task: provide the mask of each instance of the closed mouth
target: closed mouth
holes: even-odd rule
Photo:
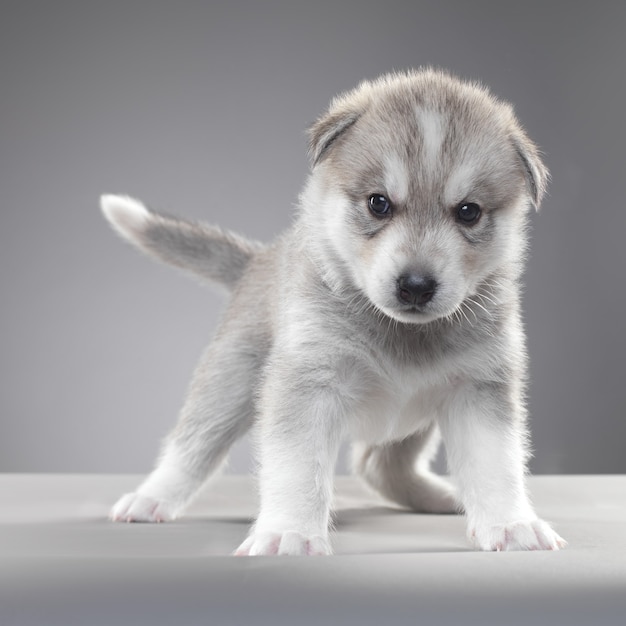
[[[402,313],[406,313],[418,315],[428,313],[423,309],[425,308],[414,305],[408,305],[399,309]]]

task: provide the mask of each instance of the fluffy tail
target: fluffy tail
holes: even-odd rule
[[[108,221],[121,236],[147,254],[164,262],[178,267],[204,279],[232,288],[242,275],[248,263],[254,254],[263,248],[262,244],[244,238],[211,225],[190,222],[159,214],[148,209],[139,201],[126,196],[104,195],[101,198],[101,208]]]

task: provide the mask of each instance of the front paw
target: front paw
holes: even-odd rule
[[[175,518],[175,508],[172,503],[161,501],[151,497],[145,496],[136,492],[126,494],[119,499],[110,512],[110,520],[117,522],[152,522],[157,523],[169,521]]]
[[[253,531],[234,553],[235,556],[259,556],[263,555],[270,556],[277,555],[308,556],[327,555],[331,554],[331,549],[327,539],[319,535],[307,536],[295,531],[275,532],[257,532]]]
[[[514,522],[507,524],[478,526],[470,532],[470,537],[479,549],[487,551],[512,551],[535,550],[559,550],[568,544],[551,527],[547,522],[539,519]]]

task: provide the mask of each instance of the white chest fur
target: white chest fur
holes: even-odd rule
[[[455,384],[442,371],[435,377],[433,371],[427,372],[414,368],[407,370],[394,368],[378,378],[377,383],[368,389],[355,415],[350,416],[349,425],[350,435],[356,439],[369,443],[381,443],[401,439],[417,431],[425,428],[436,419],[445,409],[447,402],[454,390]]]

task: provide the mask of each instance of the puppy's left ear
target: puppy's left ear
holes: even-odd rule
[[[523,131],[520,130],[513,135],[513,143],[523,168],[526,183],[530,198],[535,209],[538,210],[546,190],[550,175],[540,156],[537,146],[527,137]]]

